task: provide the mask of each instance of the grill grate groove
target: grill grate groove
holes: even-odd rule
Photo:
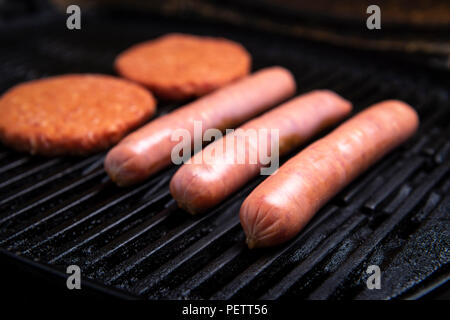
[[[447,122],[450,117],[449,78],[438,71],[412,67],[392,57],[380,57],[273,35],[255,37],[255,33],[229,27],[225,33],[220,26],[207,26],[195,22],[188,24],[155,18],[152,22],[122,20],[86,15],[89,26],[79,34],[64,29],[65,21],[60,17],[16,28],[14,38],[8,37],[8,32],[0,31],[0,38],[8,38],[11,45],[0,51],[0,93],[18,82],[39,77],[69,72],[96,72],[113,73],[112,66],[116,54],[133,43],[181,28],[186,32],[220,35],[242,42],[253,55],[255,69],[269,65],[280,64],[292,70],[297,80],[299,93],[322,88],[334,90],[354,103],[355,112],[383,99],[402,99],[414,106],[422,117],[419,132],[412,140],[386,157],[344,190],[322,209],[295,239],[282,246],[265,250],[249,250],[245,247],[237,213],[246,196],[263,178],[257,178],[212,211],[199,217],[193,217],[177,208],[168,190],[169,180],[177,168],[168,168],[140,186],[120,189],[114,186],[102,169],[104,153],[85,158],[59,158],[49,159],[24,155],[4,147],[0,148],[0,249],[6,249],[60,271],[68,264],[78,264],[85,276],[108,288],[115,288],[143,298],[199,299],[262,298],[385,298],[403,296],[437,272],[445,272],[449,262],[448,210],[450,134]],[[387,276],[381,292],[365,290],[364,269],[371,264],[379,264]],[[177,108],[178,104],[160,104],[157,115],[163,115]]]

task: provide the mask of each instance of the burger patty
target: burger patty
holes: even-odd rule
[[[117,142],[129,131],[141,124],[152,116],[156,109],[156,102],[152,95],[149,91],[134,83],[107,75],[87,74],[75,74],[52,77],[28,82],[16,86],[10,89],[0,97],[0,138],[3,143],[18,150],[42,155],[87,154],[105,149]]]
[[[201,96],[244,76],[250,72],[251,62],[250,55],[243,46],[235,42],[221,38],[204,37],[181,34],[169,34],[156,39],[135,45],[118,56],[115,62],[117,72],[124,77],[147,86],[156,95],[167,100],[182,100]]]

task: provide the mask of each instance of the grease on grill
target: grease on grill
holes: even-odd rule
[[[245,248],[237,215],[241,202],[262,178],[256,179],[218,207],[201,217],[193,217],[178,209],[168,191],[168,184],[175,168],[168,169],[138,187],[118,189],[108,179],[102,168],[102,154],[83,159],[61,158],[50,160],[19,154],[5,148],[0,149],[0,247],[48,264],[63,273],[63,265],[78,263],[87,277],[108,288],[115,287],[132,295],[147,298],[279,298],[289,297],[312,298],[385,298],[401,296],[415,291],[435,275],[446,271],[449,262],[448,199],[450,165],[448,147],[449,132],[447,120],[450,116],[447,80],[438,72],[415,70],[391,60],[375,61],[373,56],[266,35],[257,38],[254,33],[223,31],[208,25],[209,33],[242,42],[253,55],[255,68],[281,62],[295,74],[301,93],[320,88],[332,89],[353,102],[357,111],[375,102],[392,98],[401,98],[418,109],[422,123],[415,138],[385,158],[350,185],[324,207],[294,240],[281,247],[251,252]],[[182,26],[185,32],[204,33],[205,25],[192,23],[188,27],[168,21],[146,22],[149,29],[115,20],[102,22],[94,32],[85,29],[83,37],[72,32],[69,36],[56,27],[24,44],[19,38],[0,53],[0,90],[31,77],[39,77],[45,74],[69,72],[75,69],[93,72],[111,72],[114,56],[129,45],[147,39],[152,32],[158,35]],[[381,290],[366,290],[364,272],[369,264],[380,264],[386,283]],[[160,107],[157,114],[164,114],[177,106],[172,104]]]

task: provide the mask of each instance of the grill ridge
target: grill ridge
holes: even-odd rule
[[[390,154],[341,192],[321,210],[296,238],[282,246],[265,250],[248,250],[238,220],[239,207],[249,193],[264,177],[257,178],[207,214],[193,217],[178,209],[169,192],[169,180],[177,168],[168,168],[137,187],[116,188],[102,169],[105,152],[85,158],[45,158],[28,156],[0,146],[0,247],[23,259],[60,272],[68,264],[78,264],[86,278],[101,287],[122,290],[131,296],[178,299],[285,298],[353,298],[357,299],[403,297],[438,273],[448,274],[448,210],[450,134],[446,121],[450,118],[449,80],[438,72],[414,68],[391,57],[386,58],[269,34],[256,38],[254,32],[211,26],[206,33],[204,23],[183,24],[175,20],[157,19],[140,23],[85,16],[91,27],[82,36],[56,27],[62,21],[59,17],[35,22],[43,33],[35,32],[32,41],[22,41],[34,25],[15,26],[20,32],[0,54],[0,92],[21,81],[44,76],[69,72],[98,72],[111,73],[114,56],[130,44],[183,27],[186,32],[220,35],[242,42],[254,56],[255,70],[268,65],[280,64],[292,70],[298,84],[298,93],[324,88],[334,90],[354,103],[356,113],[371,104],[386,99],[402,99],[414,106],[421,117],[421,125],[415,137]],[[364,271],[368,264],[380,264],[386,277],[384,289],[376,292],[364,289]],[[171,103],[158,105],[158,116],[168,113],[180,105]],[[427,263],[427,245],[433,245],[433,258]],[[9,36],[2,29],[0,38]],[[406,267],[407,261],[415,264]]]

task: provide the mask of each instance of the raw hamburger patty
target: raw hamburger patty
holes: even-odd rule
[[[221,38],[202,37],[182,34],[169,34],[156,39],[135,45],[118,56],[115,62],[115,66],[119,74],[127,78],[145,85],[153,91],[156,95],[168,100],[181,100],[201,96],[212,91],[248,74],[251,66],[251,57],[244,47],[237,43]]]
[[[64,75],[29,82],[17,85],[6,92],[0,99],[0,138],[3,143],[16,149],[42,155],[85,154],[105,149],[118,141],[131,129],[136,127],[154,114],[156,102],[151,93],[136,84],[110,76],[102,75]]]

